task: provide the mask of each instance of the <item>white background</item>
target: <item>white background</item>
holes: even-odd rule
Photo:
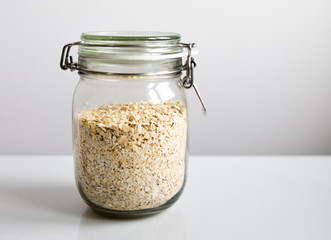
[[[191,89],[188,94],[190,106],[190,151],[194,154],[331,154],[331,0],[277,0],[265,1],[259,0],[185,1],[170,0],[166,1],[145,0],[137,1],[84,0],[68,1],[17,0],[3,2],[0,11],[1,41],[0,120],[0,154],[71,154],[71,98],[78,79],[77,73],[65,72],[59,69],[60,52],[64,44],[79,40],[81,32],[96,30],[140,30],[171,31],[181,33],[185,42],[197,42],[199,47],[198,66],[196,72],[196,78],[208,109],[208,117],[202,117],[200,104]]]

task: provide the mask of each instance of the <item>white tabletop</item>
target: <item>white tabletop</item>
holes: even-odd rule
[[[72,156],[0,156],[0,240],[37,239],[99,239],[190,239],[247,239],[262,240],[306,239],[312,240],[331,239],[331,157],[216,157],[196,156],[189,159],[188,179],[184,193],[178,202],[171,208],[160,214],[148,218],[129,220],[120,220],[104,218],[91,211],[80,198],[74,182]]]

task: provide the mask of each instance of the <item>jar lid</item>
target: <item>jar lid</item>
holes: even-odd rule
[[[165,32],[137,32],[121,31],[119,32],[88,32],[82,33],[81,38],[82,44],[79,48],[78,54],[83,57],[88,57],[92,58],[105,59],[134,60],[158,60],[172,58],[178,58],[183,57],[183,47],[179,44],[181,37],[181,35],[177,33]]]
[[[160,41],[175,40],[180,41],[181,37],[180,34],[176,33],[166,32],[158,32],[128,31],[122,31],[118,32],[88,32],[82,33],[81,38],[82,41],[126,41],[124,42],[131,41],[135,41],[133,42],[142,41]]]

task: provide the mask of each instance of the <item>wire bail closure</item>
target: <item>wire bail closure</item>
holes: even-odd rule
[[[147,48],[154,47],[160,47],[160,45],[154,46],[146,46],[136,45],[102,44],[87,44],[80,41],[79,42],[75,42],[64,45],[61,56],[60,65],[61,69],[64,70],[70,69],[72,71],[78,70],[79,72],[84,74],[88,73],[95,74],[111,75],[128,76],[133,76],[131,75],[140,76],[153,76],[164,75],[168,74],[179,73],[186,70],[186,74],[181,81],[184,88],[188,89],[192,87],[197,95],[202,107],[202,111],[205,116],[206,114],[206,108],[200,94],[194,81],[194,76],[193,71],[197,64],[196,64],[195,60],[192,56],[192,48],[196,47],[196,43],[179,43],[180,46],[188,49],[187,59],[185,63],[180,70],[168,71],[159,72],[155,73],[125,73],[103,72],[92,71],[88,70],[79,68],[78,63],[73,61],[73,57],[69,54],[72,46],[102,47],[149,47]],[[165,47],[166,45],[161,46]]]

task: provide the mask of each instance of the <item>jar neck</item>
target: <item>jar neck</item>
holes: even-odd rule
[[[134,60],[112,59],[106,59],[96,58],[84,56],[79,56],[78,63],[79,67],[84,70],[92,71],[102,73],[114,73],[136,75],[156,75],[166,73],[171,73],[180,72],[182,67],[182,58],[175,58],[152,60]]]

